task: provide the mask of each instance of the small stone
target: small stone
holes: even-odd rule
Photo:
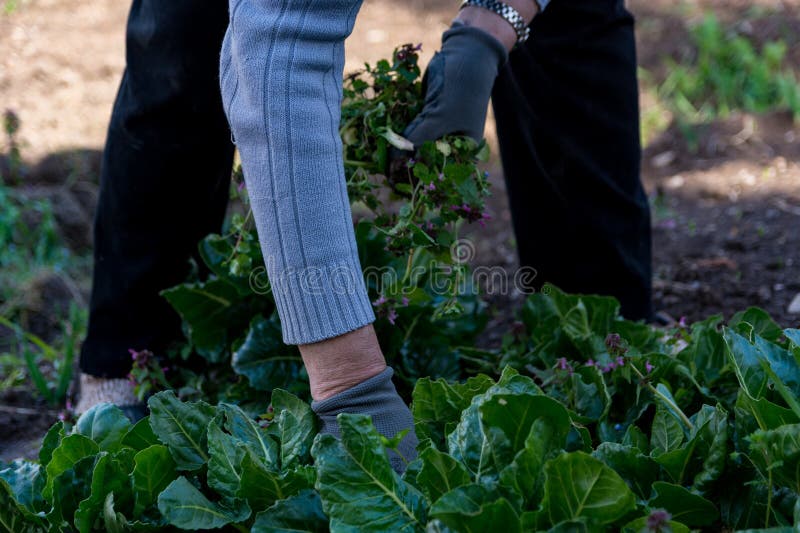
[[[662,168],[667,166],[671,164],[676,159],[676,155],[674,151],[669,150],[661,153],[657,155],[652,158],[652,165],[656,168]]]
[[[685,180],[682,175],[677,175],[668,179],[666,183],[667,188],[672,189],[676,189],[681,187],[685,184]]]
[[[800,314],[800,293],[798,293],[793,299],[789,305],[787,312],[790,314]]]

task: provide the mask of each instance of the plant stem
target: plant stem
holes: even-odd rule
[[[645,377],[632,362],[630,366],[640,379],[651,392],[669,406],[680,418],[684,424],[688,427],[691,432],[694,428],[694,426],[686,414],[679,408],[675,402],[663,394],[656,388],[646,381]]]

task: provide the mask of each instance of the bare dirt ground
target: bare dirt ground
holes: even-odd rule
[[[713,313],[731,314],[752,304],[763,307],[784,326],[799,326],[800,316],[788,313],[788,304],[800,291],[800,131],[789,116],[776,114],[760,117],[740,115],[712,124],[697,133],[697,146],[692,148],[675,126],[656,136],[643,151],[643,180],[654,199],[653,224],[656,307],[676,318],[700,319]],[[25,186],[33,196],[51,197],[63,236],[76,253],[86,254],[91,246],[91,220],[96,198],[100,156],[108,119],[124,63],[124,29],[129,3],[116,0],[19,0],[17,10],[0,17],[0,111],[11,108],[23,122],[19,138],[26,167]],[[800,65],[800,1],[688,0],[679,3],[663,0],[632,0],[628,5],[637,17],[640,64],[655,80],[664,75],[664,57],[690,53],[686,27],[705,10],[713,10],[721,19],[735,23],[758,40],[785,38],[794,65]],[[395,45],[406,42],[424,43],[423,61],[427,63],[457,7],[455,0],[415,0],[399,3],[386,0],[367,0],[348,45],[348,71],[388,55]],[[13,391],[0,399],[0,419],[0,461],[31,453],[37,447],[29,442],[53,421],[53,414],[23,391]],[[470,234],[478,244],[476,263],[516,268],[516,261],[501,169],[496,161],[492,165],[495,194],[490,206],[493,218],[487,228]],[[494,344],[520,296],[491,298],[497,313],[485,343]],[[66,290],[57,291],[61,300],[88,298],[89,271]],[[48,330],[47,310],[53,298],[31,298],[32,312],[39,314],[44,335]],[[643,109],[653,105],[651,94],[643,93]],[[494,144],[493,124],[488,124],[486,137]],[[0,138],[0,171],[6,148]],[[43,412],[37,416],[26,414],[29,407]],[[52,288],[51,279],[40,285]]]

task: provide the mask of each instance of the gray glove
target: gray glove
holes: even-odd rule
[[[441,50],[432,59],[425,74],[426,98],[423,110],[405,130],[404,136],[417,147],[427,141],[438,139],[449,134],[466,135],[479,142],[483,137],[487,110],[492,89],[500,68],[507,62],[508,52],[503,44],[491,35],[480,29],[455,22],[452,27],[443,34]]]

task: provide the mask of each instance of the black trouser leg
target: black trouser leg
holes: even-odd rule
[[[83,372],[103,377],[124,377],[132,367],[128,348],[160,351],[180,334],[180,320],[158,292],[183,281],[200,238],[220,229],[226,207],[233,152],[228,125],[222,109],[218,79],[219,52],[228,21],[227,0],[134,0],[127,27],[127,66],[112,114],[103,160],[99,201],[95,221],[95,263],[88,332],[79,362]]]
[[[647,199],[640,180],[640,149],[638,94],[633,19],[620,0],[553,0],[547,10],[533,21],[531,39],[522,47],[513,51],[494,88],[493,101],[504,168],[521,263],[537,270],[537,283],[551,282],[567,291],[610,295],[620,299],[623,314],[630,319],[649,318],[652,312],[650,215]]]

